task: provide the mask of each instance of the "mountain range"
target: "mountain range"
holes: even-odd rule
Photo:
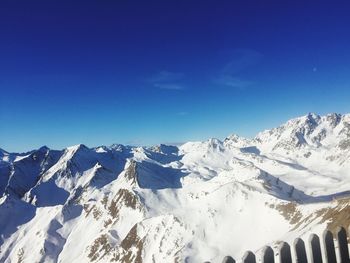
[[[163,145],[148,147],[123,146],[119,144],[89,148],[81,144],[61,150],[53,150],[45,146],[26,153],[10,153],[0,148],[0,262],[199,262],[220,262],[227,254],[239,259],[247,249],[259,254],[266,244],[276,248],[281,241],[291,241],[298,237],[307,237],[312,233],[320,233],[327,228],[333,231],[339,224],[349,228],[350,199],[350,114],[330,114],[323,116],[310,114],[290,120],[278,127],[264,131],[249,139],[233,134],[222,140],[214,139],[198,142],[188,142],[179,146]]]

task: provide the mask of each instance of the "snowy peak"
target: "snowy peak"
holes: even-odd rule
[[[178,147],[170,145],[160,144],[160,145],[149,148],[154,152],[156,152],[167,155],[177,154],[179,150]]]
[[[223,142],[218,139],[214,138],[211,138],[206,141],[202,142],[188,142],[184,144],[179,147],[181,153],[196,152],[201,152],[205,153],[206,152],[208,153],[214,151],[220,152],[224,150],[224,146]]]
[[[335,128],[341,121],[343,116],[346,120],[347,116],[348,115],[344,115],[342,116],[341,114],[335,113],[330,113],[332,114],[327,114],[327,115],[322,117],[322,119],[328,123],[331,128]]]
[[[338,146],[340,141],[347,138],[349,134],[349,122],[347,121],[350,115],[343,115],[334,113],[322,116],[312,113],[309,114],[301,117],[290,120],[284,124],[276,128],[259,133],[253,141],[263,149],[267,151],[295,151],[304,148],[317,147],[315,148],[324,147],[334,147]]]
[[[1,148],[0,149],[0,157],[2,157],[9,154],[8,153],[8,152],[4,150]]]
[[[121,181],[122,185],[124,185],[124,187],[131,188],[138,187],[137,167],[137,165],[136,161],[132,160],[128,160],[125,166],[125,168],[124,170],[119,177],[118,180]]]
[[[231,135],[224,139],[224,145],[228,147],[235,147],[240,148],[249,146],[251,143],[251,141],[250,140],[239,136],[235,134],[231,134]]]
[[[76,154],[83,154],[91,151],[88,147],[83,144],[79,144],[77,145],[76,145],[66,148],[66,154],[72,156],[74,156]]]
[[[49,151],[51,149],[45,145],[41,147],[38,149],[38,151],[45,152]]]
[[[4,150],[0,148],[0,168],[3,164],[4,165],[9,162],[9,153]]]

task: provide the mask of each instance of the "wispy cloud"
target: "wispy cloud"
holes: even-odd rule
[[[155,87],[166,90],[180,90],[184,89],[184,86],[178,85],[180,84],[164,83],[154,83],[154,87]]]
[[[162,70],[153,75],[150,79],[150,82],[156,83],[157,82],[169,82],[176,81],[180,80],[184,78],[184,73],[178,72],[172,72],[164,70]]]
[[[160,89],[167,90],[181,90],[185,89],[184,85],[181,84],[181,82],[185,76],[184,73],[180,72],[172,72],[164,70],[158,72],[148,79],[148,82],[152,83],[153,86]]]
[[[226,53],[227,57],[228,55],[229,60],[223,67],[218,74],[213,80],[216,84],[228,86],[236,88],[245,88],[254,84],[256,82],[249,80],[245,79],[241,77],[242,73],[247,70],[251,67],[254,66],[260,62],[263,56],[262,54],[254,50],[248,49],[236,49]]]
[[[249,49],[237,49],[226,52],[229,59],[229,62],[224,66],[223,71],[232,73],[236,73],[244,70],[259,63],[263,57],[263,55],[259,52],[255,50]]]
[[[240,78],[229,75],[222,75],[218,77],[220,78],[215,79],[215,82],[219,84],[236,88],[245,88],[254,84],[254,82],[252,81],[240,79]]]

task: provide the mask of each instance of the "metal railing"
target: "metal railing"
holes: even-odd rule
[[[325,230],[321,238],[316,234],[312,234],[307,241],[300,238],[297,238],[291,245],[286,242],[281,242],[275,251],[270,246],[266,246],[263,250],[259,259],[252,251],[247,251],[242,258],[242,263],[254,263],[258,262],[269,263],[290,263],[294,262],[301,263],[313,262],[314,263],[350,263],[348,243],[349,237],[345,228],[343,227],[338,227],[333,235],[329,230]],[[237,261],[230,256],[226,256],[221,263],[234,263]]]

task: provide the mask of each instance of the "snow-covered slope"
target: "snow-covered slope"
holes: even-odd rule
[[[326,116],[308,115],[291,120],[277,128],[260,133],[253,139],[246,139],[233,134],[224,140],[212,139],[202,142],[189,142],[179,146],[129,147],[121,145],[103,146],[90,149],[83,145],[72,146],[62,151],[56,151],[45,147],[23,154],[9,153],[0,149],[0,262],[201,262],[206,261],[221,262],[223,256],[228,254],[240,258],[246,250],[258,251],[265,245],[277,245],[280,240],[289,241],[312,232],[318,233],[328,226],[331,230],[343,221],[350,209],[348,195],[350,188],[350,115],[331,114]]]

